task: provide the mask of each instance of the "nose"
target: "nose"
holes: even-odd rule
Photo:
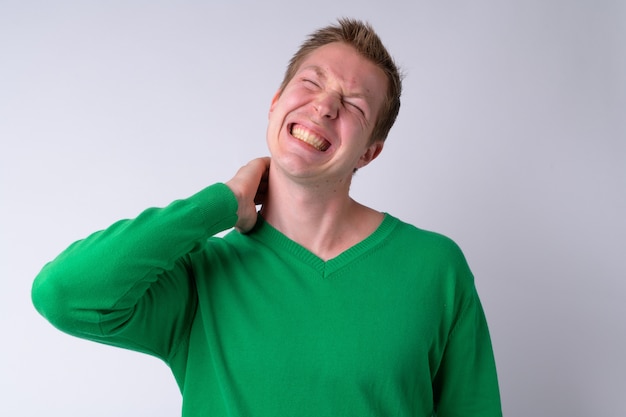
[[[321,118],[335,119],[338,115],[340,103],[340,100],[332,94],[328,93],[321,93],[316,99],[314,103],[314,108]]]

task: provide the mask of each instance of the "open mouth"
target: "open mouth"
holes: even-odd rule
[[[297,139],[311,146],[319,151],[323,152],[327,150],[330,146],[330,142],[304,127],[300,125],[293,124],[290,129],[291,135]]]

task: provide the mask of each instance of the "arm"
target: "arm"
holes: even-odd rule
[[[437,413],[437,417],[502,417],[499,389],[495,364],[489,332],[485,316],[477,293],[473,284],[468,292],[456,323],[450,333],[442,360],[433,384]]]
[[[195,310],[196,298],[192,269],[189,264],[189,254],[202,248],[210,236],[234,226],[244,231],[252,227],[256,218],[254,196],[263,197],[258,189],[270,160],[261,159],[244,166],[231,181],[232,185],[215,184],[184,200],[176,201],[164,208],[150,208],[131,220],[123,220],[72,245],[43,268],[33,283],[32,300],[38,311],[54,325],[65,332],[88,339],[149,353],[167,360],[174,353],[187,331]]]

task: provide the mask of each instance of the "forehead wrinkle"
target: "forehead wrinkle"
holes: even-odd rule
[[[326,81],[328,77],[327,71],[321,67],[317,65],[312,64],[306,66],[301,69],[304,70],[311,70],[315,72],[315,73],[321,80]],[[369,94],[366,93],[370,90],[366,90],[364,91],[350,91],[342,93],[343,96],[347,98],[356,98],[365,100],[373,97]]]

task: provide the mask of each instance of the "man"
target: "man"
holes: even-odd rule
[[[416,228],[351,200],[349,191],[352,175],[377,157],[399,110],[401,82],[395,65],[370,25],[346,19],[313,33],[291,61],[284,81],[270,104],[267,140],[271,158],[255,159],[240,169],[230,181],[210,186],[191,197],[162,208],[148,209],[133,220],[123,220],[74,244],[43,269],[33,284],[33,301],[38,310],[57,327],[76,336],[156,355],[170,366],[183,395],[183,416],[501,416],[500,403],[494,362],[487,326],[468,266],[459,248],[445,237]],[[233,227],[237,228],[222,238],[212,236]]]

